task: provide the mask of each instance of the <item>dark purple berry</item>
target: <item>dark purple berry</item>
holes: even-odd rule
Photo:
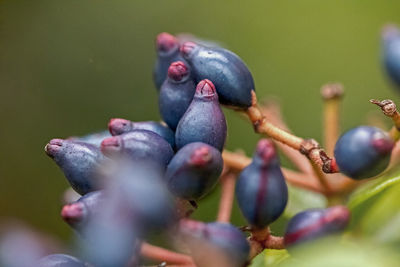
[[[104,140],[101,145],[101,150],[107,157],[122,157],[126,156],[135,161],[152,161],[159,164],[159,166],[164,170],[175,153],[168,142],[157,134],[153,132],[145,130],[136,130],[120,135],[111,137]]]
[[[389,76],[400,89],[400,30],[393,25],[388,25],[383,29],[382,36],[383,43],[382,47],[383,51],[383,60],[384,66]]]
[[[392,149],[394,145],[394,142],[387,133],[378,128],[369,126],[359,126],[348,131],[340,137],[336,144],[334,154],[340,171],[351,178],[359,180],[375,176],[382,172],[388,166]]]
[[[215,186],[222,171],[223,166],[223,162],[221,154],[218,150],[211,146],[204,143],[197,142],[195,143],[191,143],[181,148],[173,158],[167,168],[166,175],[166,180],[169,188],[172,193],[179,197],[191,200],[199,199],[205,195]]]
[[[45,147],[46,154],[54,160],[61,169],[72,187],[75,191],[82,195],[94,190],[96,186],[96,171],[103,161],[104,159],[103,155],[98,147],[94,145],[72,140],[53,139]]]
[[[90,134],[84,136],[76,137],[75,136],[73,137],[68,138],[68,140],[71,140],[78,141],[95,145],[99,147],[102,141],[106,138],[111,136],[110,132],[107,130],[103,131]]]
[[[175,146],[175,134],[169,127],[164,124],[159,122],[151,121],[133,122],[125,119],[115,118],[116,119],[111,119],[108,125],[109,131],[113,136],[119,135],[137,130],[147,130],[153,132],[157,134],[166,140],[171,146],[173,149]]]
[[[206,79],[201,81],[198,83],[194,97],[189,107],[181,119],[177,127],[175,135],[176,146],[179,149],[188,144],[194,142],[202,142],[213,146],[222,152],[223,147],[224,147],[227,131],[226,121],[224,115],[218,102],[218,96],[215,88],[212,82]]]
[[[276,150],[272,141],[265,139],[259,141],[251,164],[244,169],[240,174],[236,186],[236,195],[239,206],[244,216],[251,225],[258,228],[264,228],[277,219],[283,213],[287,203],[288,197],[288,191],[285,179],[280,168],[279,160]]]
[[[175,130],[181,118],[184,114],[192,101],[196,88],[194,81],[190,77],[190,72],[185,63],[179,61],[171,64],[168,70],[168,76],[161,87],[159,97],[159,104],[160,112],[161,116],[171,129]]]
[[[290,246],[312,240],[321,237],[343,231],[346,227],[350,218],[350,211],[344,206],[335,206],[327,209],[312,209],[301,212],[297,214],[289,221],[284,238],[285,245]]]
[[[219,100],[222,104],[246,109],[252,105],[252,96],[251,92],[255,89],[253,78],[249,70],[245,64],[237,55],[230,51],[219,47],[207,47],[191,42],[186,42],[181,47],[181,54],[187,61],[191,68],[193,77],[197,82],[203,79],[210,79],[215,85],[219,96]]]
[[[168,33],[163,32],[158,35],[156,39],[156,49],[157,57],[153,73],[153,79],[158,91],[166,78],[168,69],[171,64],[176,61],[186,61],[182,57],[180,53],[180,45],[178,40],[172,35]]]
[[[45,257],[41,258],[35,267],[89,267],[89,265],[72,256],[64,254],[52,254]]]

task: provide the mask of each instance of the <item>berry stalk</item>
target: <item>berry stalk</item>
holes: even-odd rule
[[[393,140],[398,141],[400,138],[400,114],[397,109],[396,104],[391,100],[390,99],[386,100],[382,100],[382,101],[374,99],[371,99],[370,102],[380,107],[382,111],[386,116],[391,118],[394,124],[394,125],[390,131],[389,130],[389,135],[391,136]]]
[[[140,253],[143,257],[154,260],[162,262],[172,263],[181,266],[190,266],[195,267],[195,265],[191,257],[190,256],[174,252],[160,247],[156,246],[143,242],[140,249]]]
[[[217,218],[217,222],[229,222],[230,220],[232,209],[234,199],[235,189],[236,179],[236,175],[232,172],[228,170],[228,172],[221,176],[220,180],[221,186],[221,193]]]

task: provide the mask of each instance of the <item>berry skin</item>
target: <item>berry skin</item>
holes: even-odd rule
[[[218,150],[211,146],[200,142],[195,142],[187,145],[180,149],[168,165],[165,177],[170,191],[176,196],[190,200],[197,200],[210,192],[217,182],[223,167],[223,162],[221,154]]]
[[[252,105],[252,96],[251,91],[255,89],[253,78],[249,70],[245,64],[237,55],[230,51],[222,48],[214,47],[207,47],[191,42],[186,42],[181,47],[181,54],[188,62],[192,70],[192,74],[197,82],[203,79],[210,79],[215,85],[219,96],[219,100],[222,104],[245,109]]]
[[[171,146],[173,149],[175,146],[175,135],[173,131],[167,126],[162,123],[153,121],[133,122],[125,119],[115,118],[116,119],[111,119],[108,125],[109,131],[113,137],[114,136],[119,135],[137,130],[147,130],[153,132],[157,134],[166,140]]]
[[[283,212],[286,206],[288,198],[288,191],[284,176],[281,171],[276,150],[271,140],[263,139],[259,141],[251,164],[244,169],[240,174],[236,186],[236,195],[239,206],[244,216],[251,225],[258,228],[264,228],[277,219]]]
[[[157,134],[153,132],[145,130],[136,130],[120,135],[111,137],[104,140],[101,145],[101,150],[103,154],[109,157],[127,156],[134,161],[152,161],[159,164],[159,166],[164,170],[175,153],[168,142]]]
[[[335,206],[327,209],[312,209],[301,212],[297,214],[289,221],[284,238],[285,246],[289,247],[298,244],[324,236],[343,231],[346,227],[350,219],[350,211],[344,206]]]
[[[358,180],[375,176],[385,170],[389,163],[391,153],[394,143],[387,133],[378,128],[369,126],[359,126],[348,131],[340,137],[335,146],[334,154],[340,171],[351,178]]]
[[[383,60],[384,66],[390,78],[394,81],[396,85],[400,88],[400,30],[396,27],[392,25],[388,25],[383,29],[382,36],[383,43],[382,47],[383,53]]]
[[[168,70],[168,76],[161,87],[159,97],[159,107],[161,116],[171,129],[175,130],[181,118],[184,114],[192,101],[196,88],[194,81],[190,77],[190,72],[188,68],[185,63],[179,61],[171,64]]]
[[[180,45],[178,40],[172,35],[168,33],[163,32],[158,35],[156,39],[156,49],[157,57],[153,72],[153,78],[156,87],[158,91],[166,78],[168,69],[171,64],[176,61],[181,61],[185,62],[180,53]]]
[[[247,263],[250,250],[249,245],[245,236],[239,229],[228,223],[221,223],[217,222],[207,223],[185,219],[180,221],[180,231],[189,247],[193,247],[193,258],[197,266],[224,267],[242,267]]]
[[[75,136],[73,137],[68,138],[68,140],[80,141],[81,142],[92,144],[96,146],[100,147],[101,142],[106,138],[111,136],[111,135],[108,130],[104,130],[106,131],[102,131],[90,134],[84,136],[76,137]]]
[[[91,191],[95,190],[96,182],[96,172],[98,168],[104,161],[104,157],[98,147],[94,145],[72,140],[53,139],[46,145],[45,150],[46,154],[54,160],[61,169],[73,189],[80,194],[83,195]]]
[[[89,267],[89,265],[72,256],[64,254],[51,254],[40,259],[36,266],[34,267]]]
[[[187,144],[194,142],[202,142],[213,146],[222,152],[223,147],[224,147],[227,131],[226,121],[224,115],[218,102],[218,96],[215,88],[212,82],[206,79],[201,81],[198,83],[194,97],[189,107],[181,119],[177,127],[175,134],[175,138],[177,149],[181,148]]]

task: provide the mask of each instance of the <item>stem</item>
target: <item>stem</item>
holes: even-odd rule
[[[190,266],[195,266],[194,262],[190,256],[178,253],[162,248],[143,242],[141,246],[140,253],[143,257],[154,260],[162,262],[167,262],[175,264],[181,266],[181,265]]]
[[[395,104],[392,100],[384,100],[380,101],[375,99],[371,99],[370,102],[376,105],[378,105],[386,116],[391,118],[394,124],[393,128],[389,131],[389,135],[393,138],[392,139],[396,141],[400,139],[400,114],[397,110],[397,108]]]
[[[274,236],[270,234],[270,230],[269,227],[265,227],[267,228],[259,229],[255,229],[251,230],[251,235],[248,239],[250,246],[250,250],[249,259],[251,260],[255,257],[265,249],[285,249],[284,241],[283,237]]]
[[[336,164],[334,159],[329,158],[323,150],[319,147],[318,143],[314,140],[305,140],[287,132],[277,127],[267,120],[257,105],[257,100],[256,95],[254,91],[252,91],[253,101],[253,105],[245,111],[252,123],[256,132],[260,133],[265,134],[273,139],[289,146],[290,147],[299,151],[306,156],[326,173],[334,173],[339,171]]]
[[[217,219],[218,222],[229,222],[230,220],[232,209],[234,198],[236,179],[236,175],[230,171],[229,170],[226,174],[221,177],[221,189],[222,187]]]

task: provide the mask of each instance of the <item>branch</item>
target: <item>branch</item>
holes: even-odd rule
[[[250,246],[250,250],[249,259],[251,260],[259,254],[265,249],[285,249],[284,241],[283,237],[274,236],[270,234],[270,230],[269,227],[267,227],[263,229],[251,229],[251,235],[248,239]]]
[[[188,266],[195,267],[195,265],[191,257],[190,256],[178,253],[162,248],[143,242],[141,245],[140,253],[143,257],[154,260],[162,262],[166,262],[170,263],[175,264],[182,267],[184,266]]]
[[[394,124],[393,128],[389,131],[389,135],[393,138],[392,139],[396,141],[400,139],[400,114],[397,110],[397,108],[395,104],[392,100],[384,100],[380,101],[375,99],[371,99],[370,102],[380,107],[383,112],[386,116],[391,118]]]
[[[221,194],[217,219],[218,222],[229,222],[230,220],[232,209],[234,198],[236,179],[236,175],[230,171],[228,170],[225,174],[221,176]]]

